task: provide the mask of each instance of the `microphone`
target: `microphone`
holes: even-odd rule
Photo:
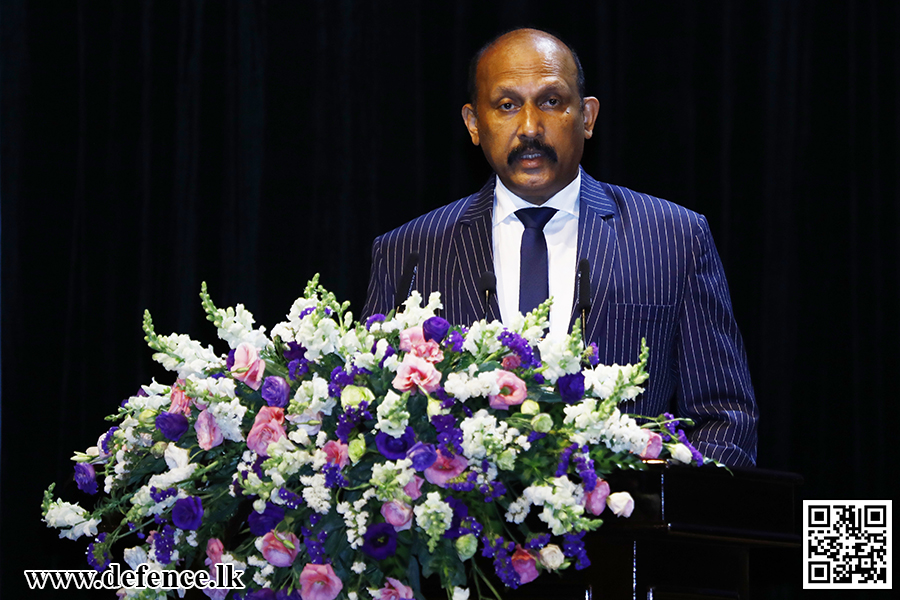
[[[415,276],[417,272],[417,265],[419,258],[419,253],[414,251],[409,254],[406,262],[406,266],[402,273],[397,286],[395,296],[396,312],[399,313],[403,302],[408,298],[412,291],[415,283]]]
[[[590,281],[590,274],[589,262],[585,257],[579,262],[578,269],[578,273],[579,301],[578,306],[581,316],[582,337],[584,346],[588,347],[588,341],[586,337],[586,325],[587,315],[591,308]]]
[[[478,294],[483,297],[483,318],[486,319],[490,303],[490,294],[496,294],[496,275],[491,271],[485,271],[481,276],[478,283]]]

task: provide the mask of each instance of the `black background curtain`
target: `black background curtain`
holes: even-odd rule
[[[201,2],[46,2],[6,0],[0,9],[2,32],[2,234],[2,463],[0,467],[2,597],[26,597],[23,568],[84,568],[84,542],[59,541],[40,521],[41,492],[53,481],[67,500],[87,500],[72,484],[71,452],[93,445],[118,403],[154,377],[167,385],[173,378],[152,361],[140,328],[142,311],[149,308],[160,333],[181,332],[207,343],[217,343],[196,296],[204,280],[220,307],[242,302],[269,328],[281,319],[310,276],[319,271],[323,284],[360,310],[365,296],[371,239],[411,218],[478,189],[490,173],[479,149],[471,145],[460,118],[469,57],[483,42],[504,29],[527,24],[557,32],[580,52],[590,93],[601,100],[600,118],[582,164],[594,177],[671,200],[707,215],[729,278],[735,313],[744,335],[761,412],[759,466],[802,473],[805,498],[890,499],[895,488],[891,431],[896,429],[900,229],[900,4],[874,1],[660,2]]]

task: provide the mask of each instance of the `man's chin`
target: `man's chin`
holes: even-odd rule
[[[544,171],[532,172],[521,171],[511,174],[509,178],[500,177],[504,184],[512,193],[534,204],[542,204],[565,186],[560,185]]]

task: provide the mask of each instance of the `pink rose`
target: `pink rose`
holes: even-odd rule
[[[386,581],[385,585],[380,591],[379,600],[399,600],[414,599],[414,593],[411,587],[404,585],[400,581],[390,577],[386,577]]]
[[[536,559],[534,555],[517,544],[516,549],[511,558],[513,567],[519,577],[520,583],[524,584],[532,581],[537,578],[539,574],[536,565]]]
[[[300,576],[301,592],[301,596],[303,600],[334,600],[341,591],[343,587],[341,580],[337,577],[331,565],[322,565],[309,563],[304,566]]]
[[[521,358],[516,354],[512,354],[504,357],[502,360],[501,364],[503,368],[509,370],[517,368],[521,365]]]
[[[268,456],[267,450],[269,443],[277,441],[286,436],[285,432],[282,426],[284,419],[284,412],[282,408],[267,406],[261,408],[247,437],[247,447],[262,456]]]
[[[223,435],[212,414],[207,410],[203,410],[199,415],[194,426],[197,436],[199,446],[204,450],[208,450],[223,443],[224,439]]]
[[[647,445],[640,454],[640,458],[651,459],[656,459],[661,452],[663,445],[661,436],[655,432],[651,432]]]
[[[408,352],[412,352],[416,346],[426,343],[422,326],[415,326],[403,330],[400,334],[400,342],[399,347],[401,351]]]
[[[273,530],[267,533],[262,537],[256,539],[256,547],[260,551],[267,562],[276,567],[289,567],[293,562],[299,552],[300,542],[297,536],[291,533],[277,532]]]
[[[171,402],[168,412],[175,414],[182,414],[186,416],[190,416],[190,404],[191,400],[185,393],[183,387],[186,382],[182,379],[177,379],[175,384],[172,388],[170,396]]]
[[[410,391],[420,388],[428,392],[433,392],[438,388],[442,374],[429,362],[412,354],[407,354],[398,367],[397,373],[392,383],[395,388],[400,391]]]
[[[412,523],[413,511],[411,506],[403,502],[395,500],[382,504],[381,513],[385,520],[394,527],[396,531],[401,531],[410,529]]]
[[[445,454],[443,450],[438,449],[438,457],[431,467],[425,470],[425,478],[431,483],[443,488],[447,487],[447,482],[461,474],[468,467],[468,462],[464,457],[450,454]]]
[[[497,383],[500,388],[500,393],[495,395],[489,395],[489,404],[491,408],[503,410],[508,410],[509,406],[520,405],[526,398],[527,393],[526,384],[522,380],[513,373],[503,370],[498,370]]]
[[[324,444],[322,450],[326,455],[328,463],[337,465],[341,469],[349,464],[350,460],[349,455],[349,447],[348,445],[336,440],[331,440]]]
[[[606,500],[610,492],[609,484],[604,479],[598,479],[594,489],[585,495],[585,508],[593,515],[600,515],[604,510],[606,506]]]
[[[255,390],[259,390],[265,370],[265,361],[259,357],[257,349],[251,345],[246,343],[242,343],[235,349],[234,358],[234,363],[231,369],[232,374],[234,378],[244,383]]]
[[[210,538],[208,541],[206,550],[207,556],[204,563],[209,567],[210,575],[215,575],[215,565],[222,563],[222,555],[224,551],[224,545],[218,538]]]
[[[413,478],[406,485],[403,489],[404,491],[411,500],[415,500],[422,496],[421,487],[425,480],[417,475],[413,475]]]

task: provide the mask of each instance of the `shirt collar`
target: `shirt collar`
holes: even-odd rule
[[[518,210],[524,208],[534,208],[535,205],[517,196],[506,187],[495,174],[496,181],[494,193],[495,198],[493,216],[493,225],[501,223]],[[579,198],[581,186],[581,170],[579,169],[576,178],[565,187],[539,207],[553,208],[578,219],[579,207]]]

